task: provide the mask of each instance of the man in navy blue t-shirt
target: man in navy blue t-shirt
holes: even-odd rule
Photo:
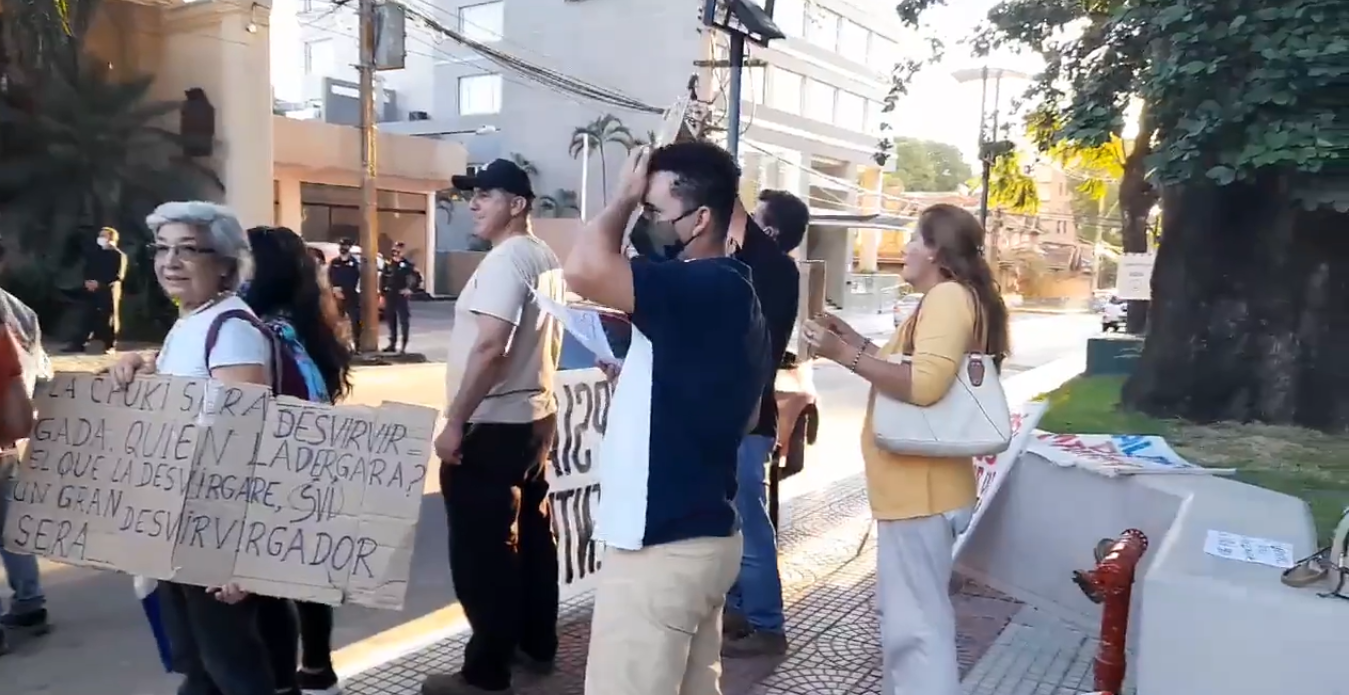
[[[769,337],[747,266],[725,255],[726,237],[738,191],[739,169],[730,153],[709,142],[680,142],[653,150],[635,149],[625,168],[618,195],[578,238],[563,269],[570,289],[588,299],[629,313],[635,331],[610,407],[598,465],[601,493],[594,535],[608,546],[597,590],[585,692],[589,695],[649,695],[653,693],[718,693],[722,607],[739,569],[742,546],[735,506],[737,451],[741,440],[756,423],[759,398],[772,371]],[[622,252],[624,229],[639,205],[643,213],[631,240],[643,256],[629,260]]]

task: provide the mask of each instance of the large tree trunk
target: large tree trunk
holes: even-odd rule
[[[1164,235],[1153,277],[1151,322],[1140,360],[1123,393],[1123,404],[1157,417],[1177,417],[1200,422],[1227,420],[1293,424],[1334,431],[1349,430],[1349,362],[1345,358],[1349,335],[1349,214],[1305,210],[1292,200],[1282,177],[1269,177],[1254,183],[1220,187],[1207,182],[1166,189],[1163,207]]]
[[[1151,154],[1155,125],[1149,115],[1149,110],[1145,104],[1139,115],[1139,132],[1135,137],[1123,164],[1119,193],[1119,206],[1122,224],[1121,239],[1124,253],[1145,253],[1149,250],[1148,239],[1148,218],[1158,199],[1158,190],[1146,179],[1146,158]],[[1150,302],[1134,300],[1127,303],[1126,329],[1128,333],[1137,335],[1145,332]]]

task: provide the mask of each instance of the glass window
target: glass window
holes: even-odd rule
[[[843,19],[840,24],[839,33],[839,53],[846,58],[865,65],[868,59],[867,50],[870,32],[862,26],[849,20]]]
[[[866,124],[866,100],[859,95],[846,91],[840,90],[837,95],[836,108],[834,122],[839,127],[858,132],[864,132]]]
[[[837,90],[833,87],[813,79],[807,82],[805,96],[805,116],[815,120],[827,123],[834,123],[835,94]]]
[[[817,9],[809,13],[806,24],[806,37],[808,41],[829,51],[837,52],[840,16],[832,11],[821,9]]]
[[[777,0],[774,5],[772,20],[787,36],[800,37],[804,36],[806,19],[806,8],[803,0]]]
[[[803,76],[770,66],[769,79],[769,102],[772,107],[794,114],[800,114],[802,105]]]
[[[465,37],[475,41],[484,42],[493,42],[501,40],[504,32],[504,1],[496,1],[462,7],[459,12],[460,24],[459,30]]]
[[[305,74],[326,74],[332,69],[333,57],[332,41],[328,39],[321,39],[304,43],[304,68]]]
[[[491,74],[465,76],[459,78],[459,115],[494,114],[500,112],[502,92],[502,79],[500,75]]]
[[[884,72],[889,72],[897,61],[898,56],[897,45],[893,41],[876,34],[872,34],[868,54],[867,63],[872,69]]]

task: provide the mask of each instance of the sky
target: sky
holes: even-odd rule
[[[916,39],[935,35],[945,42],[945,56],[940,62],[926,66],[911,82],[908,95],[901,100],[892,116],[893,133],[897,136],[934,140],[957,146],[971,164],[977,164],[977,149],[979,133],[981,82],[977,79],[964,83],[958,82],[951,73],[964,69],[976,69],[985,66],[1034,75],[1041,63],[1037,57],[1003,52],[983,60],[975,58],[967,47],[958,42],[970,35],[998,0],[948,0],[949,5],[932,9],[923,15],[923,24],[909,43],[919,57],[928,57],[926,42]],[[1029,80],[1008,77],[1003,80],[998,101],[1000,119],[1004,121],[1012,111],[1012,102],[1020,97],[1029,85]],[[993,110],[995,85],[990,80],[987,109]]]

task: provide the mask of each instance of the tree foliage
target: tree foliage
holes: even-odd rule
[[[990,168],[990,181],[988,194],[990,208],[997,208],[1014,214],[1034,215],[1038,213],[1040,201],[1039,190],[1036,182],[1023,165],[1019,153],[1014,150],[1008,150],[995,157]]]
[[[221,189],[220,181],[210,169],[184,157],[182,136],[157,125],[164,115],[177,112],[179,103],[148,101],[152,78],[144,77],[120,83],[96,68],[59,69],[48,72],[44,80],[27,93],[32,102],[22,109],[0,99],[0,129],[5,142],[0,158],[0,207],[4,213],[4,228],[25,250],[61,252],[78,229],[106,225],[120,226],[129,243],[148,241],[142,234],[144,217],[154,206],[167,200],[196,198]]]
[[[919,192],[953,191],[972,176],[971,167],[965,162],[959,149],[947,143],[904,137],[895,138],[893,152],[895,175],[903,182],[905,191]]]
[[[574,129],[569,145],[569,154],[574,159],[582,157],[588,146],[590,156],[598,156],[601,167],[601,184],[605,202],[607,203],[608,188],[607,181],[607,163],[604,150],[607,145],[615,144],[630,150],[634,137],[630,129],[618,118],[611,114],[604,114],[587,124]],[[588,160],[582,166],[589,166]]]
[[[558,188],[552,194],[541,196],[536,202],[536,208],[541,215],[547,217],[579,217],[580,213],[578,194],[574,190]]]

